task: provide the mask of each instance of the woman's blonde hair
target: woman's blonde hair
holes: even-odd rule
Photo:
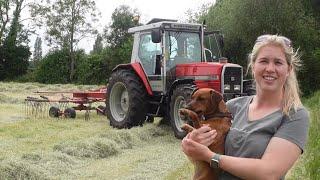
[[[282,111],[285,115],[289,116],[290,109],[296,111],[298,107],[302,105],[300,98],[300,91],[299,86],[296,75],[296,72],[301,65],[300,57],[298,54],[298,50],[296,51],[293,49],[291,41],[287,38],[283,36],[275,35],[263,35],[258,37],[252,50],[248,57],[249,61],[247,70],[247,74],[251,68],[251,73],[253,77],[253,72],[252,67],[256,60],[258,54],[261,48],[265,46],[270,44],[281,47],[284,51],[287,63],[291,69],[287,78],[284,85],[284,95],[283,100]]]

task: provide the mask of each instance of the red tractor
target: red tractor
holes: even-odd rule
[[[134,33],[134,40],[131,61],[129,64],[121,64],[114,68],[111,75],[107,89],[106,113],[110,121],[110,125],[117,128],[128,128],[141,125],[147,120],[153,120],[154,117],[161,117],[169,121],[177,138],[182,138],[187,134],[179,127],[186,122],[184,118],[179,116],[178,110],[185,105],[190,98],[191,93],[197,88],[209,87],[221,92],[226,100],[247,94],[251,89],[251,85],[250,81],[243,82],[243,69],[240,65],[228,63],[226,58],[222,58],[221,49],[223,46],[223,37],[218,31],[214,32],[205,32],[203,24],[193,24],[179,23],[173,20],[153,19],[146,25],[130,28],[128,33]]]

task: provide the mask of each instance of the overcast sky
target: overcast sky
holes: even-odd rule
[[[99,31],[102,31],[103,27],[110,24],[111,16],[115,9],[121,5],[129,5],[133,9],[137,9],[141,13],[140,22],[144,24],[153,18],[181,19],[185,19],[185,14],[188,9],[196,10],[200,8],[204,4],[210,3],[211,4],[215,2],[215,0],[154,0],[95,0],[97,8],[101,13],[101,18],[100,18],[98,27]],[[79,48],[85,49],[87,53],[91,51],[93,46],[94,40],[93,38],[89,39],[85,39],[80,42]],[[44,55],[48,50],[48,46],[47,48],[44,38],[42,38],[43,51]],[[35,37],[32,37],[31,39],[30,46],[33,53],[33,49]]]
[[[114,10],[121,5],[125,4],[130,6],[132,9],[136,8],[142,13],[141,19],[142,23],[145,23],[151,19],[156,17],[159,18],[163,18],[178,19],[183,18],[185,12],[189,9],[196,9],[202,5],[202,4],[215,2],[212,0],[110,0],[96,0],[96,4],[98,8],[101,12],[104,20],[110,21],[111,15]]]

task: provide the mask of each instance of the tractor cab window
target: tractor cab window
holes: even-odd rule
[[[165,54],[167,62],[166,65],[167,65],[167,69],[171,69],[173,67],[177,64],[189,63],[194,62],[200,62],[201,60],[201,46],[200,37],[199,33],[185,32],[183,32],[167,31],[166,36],[166,41],[165,39],[166,44],[165,46],[166,50],[166,54]]]
[[[211,34],[205,35],[204,40],[204,45],[207,50],[205,52],[206,57],[207,61],[212,62],[218,61],[219,58],[222,57],[221,50],[222,52],[220,45],[219,38],[218,34],[212,33],[214,34]]]
[[[153,43],[151,38],[151,34],[143,34],[140,36],[140,40],[139,49],[138,55],[143,67],[144,68],[147,75],[154,75],[155,73],[156,59],[156,55],[162,55],[160,43]]]

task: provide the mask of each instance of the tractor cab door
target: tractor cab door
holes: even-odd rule
[[[162,49],[161,42],[156,43],[152,42],[152,39],[151,32],[144,32],[146,33],[141,33],[139,36],[138,54],[138,58],[140,61],[146,74],[153,92],[162,92],[165,90],[164,87],[163,76],[161,73],[163,68],[161,64],[162,60]]]
[[[193,63],[198,63],[202,61],[201,38],[199,31],[188,31],[184,29],[179,30],[175,29],[169,29],[164,32],[163,38],[164,50],[164,64],[163,62],[164,70],[164,76],[165,80],[166,90],[169,91],[173,84],[177,80],[186,79],[189,77],[178,76],[176,71],[178,66],[185,65]]]
[[[204,44],[205,54],[205,58],[207,62],[217,62],[221,56],[222,57],[223,57],[222,50],[224,45],[222,33],[221,35],[219,32],[213,31],[211,32],[205,32],[204,35]]]

